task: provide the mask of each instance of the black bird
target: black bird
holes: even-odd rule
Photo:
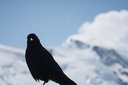
[[[31,73],[34,79],[37,81],[41,80],[44,81],[43,85],[46,83],[48,83],[49,80],[51,80],[55,82],[60,84],[61,85],[77,85],[77,84],[66,76],[60,67],[54,59],[52,55],[42,46],[38,37],[33,33],[32,33],[28,35],[27,38],[27,47],[25,56],[26,60],[26,62]]]

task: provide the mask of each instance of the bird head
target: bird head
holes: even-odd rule
[[[27,38],[27,45],[36,46],[41,45],[39,39],[36,35],[37,34],[32,33],[28,35]]]

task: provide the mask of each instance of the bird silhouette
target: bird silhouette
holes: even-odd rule
[[[38,37],[33,33],[32,33],[28,35],[27,38],[27,45],[25,57],[27,65],[30,71],[30,72],[35,80],[37,81],[41,80],[44,81],[43,85],[45,85],[46,82],[47,84],[49,80],[51,80],[55,82],[60,84],[61,85],[77,85],[76,83],[66,76],[60,67],[54,59],[52,55],[51,55],[49,51],[48,51],[42,46]]]

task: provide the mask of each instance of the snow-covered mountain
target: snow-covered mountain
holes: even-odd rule
[[[96,16],[93,22],[87,22],[82,25],[79,29],[78,33],[69,37],[61,46],[55,47],[49,47],[48,49],[52,54],[63,70],[67,75],[79,85],[128,85],[128,44],[127,46],[128,40],[128,12],[127,10],[124,10],[120,11],[113,11],[106,13],[101,14],[97,16]],[[30,74],[26,65],[24,57],[25,51],[23,50],[18,49],[2,45],[0,45],[0,85],[41,85],[42,81],[41,83],[36,83]],[[45,85],[57,85],[57,84],[51,81],[50,82]]]

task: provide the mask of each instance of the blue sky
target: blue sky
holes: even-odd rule
[[[46,47],[51,46],[57,46],[62,44],[68,37],[69,36],[76,33],[79,28],[83,23],[88,21],[89,22],[93,21],[94,17],[99,14],[102,13],[104,13],[113,10],[120,10],[124,9],[128,10],[128,0],[0,0],[0,44],[2,44],[18,48],[25,49],[26,47],[26,38],[28,34],[33,32],[37,34],[40,39],[42,44]]]

